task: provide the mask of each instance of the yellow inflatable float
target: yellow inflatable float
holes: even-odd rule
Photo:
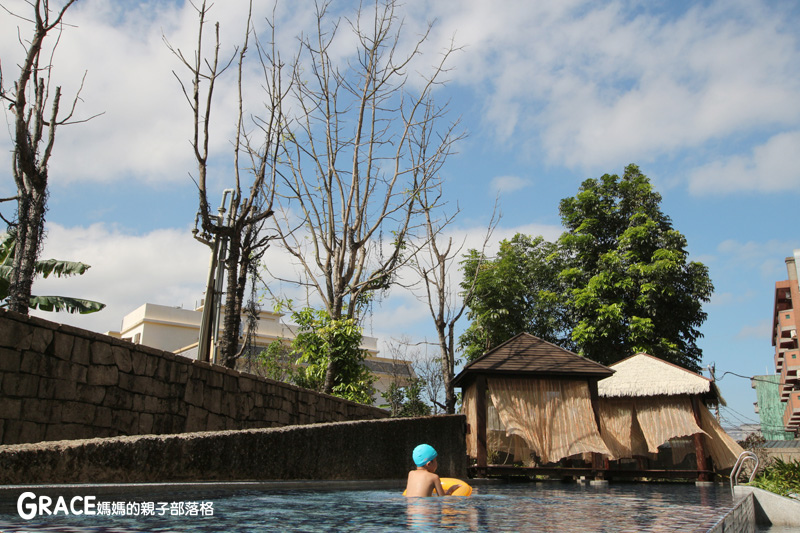
[[[455,485],[460,485],[450,496],[470,496],[472,492],[472,487],[468,484],[460,479],[452,478],[440,478],[440,480],[442,487],[445,492],[451,487]],[[406,494],[406,490],[403,493],[404,497]]]

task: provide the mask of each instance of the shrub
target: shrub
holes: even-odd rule
[[[784,461],[775,457],[755,479],[752,484],[757,487],[784,496],[800,499],[800,460],[796,460]]]

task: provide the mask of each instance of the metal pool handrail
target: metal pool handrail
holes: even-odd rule
[[[730,479],[731,489],[732,495],[735,495],[734,487],[736,486],[738,476],[741,471],[745,461],[750,458],[755,461],[755,465],[749,477],[748,483],[751,483],[757,471],[759,464],[759,460],[756,454],[750,451],[744,451],[739,456],[731,472]]]

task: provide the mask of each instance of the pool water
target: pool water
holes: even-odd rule
[[[707,531],[734,506],[729,487],[724,485],[698,486],[690,484],[620,484],[594,485],[545,482],[476,485],[470,498],[403,498],[402,489],[317,491],[309,490],[212,490],[126,495],[97,495],[97,502],[122,502],[118,506],[100,505],[105,514],[91,516],[39,515],[25,521],[17,511],[17,494],[11,502],[6,495],[0,505],[0,530],[4,533],[28,531],[93,532],[221,531],[232,532],[283,531],[423,531],[440,530],[469,531],[616,532]]]

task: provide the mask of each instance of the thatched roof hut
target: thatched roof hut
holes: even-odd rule
[[[601,397],[633,397],[667,395],[699,395],[708,403],[724,402],[714,382],[710,379],[668,362],[644,353],[640,353],[610,365],[614,369],[615,374],[598,382],[598,391]]]
[[[613,375],[613,370],[527,333],[522,333],[508,340],[465,367],[454,380],[454,385],[462,388],[464,410],[471,430],[468,435],[467,448],[468,454],[477,459],[479,466],[486,466],[487,436],[487,419],[492,418],[491,428],[517,441],[528,451],[532,451],[545,463],[555,462],[562,458],[584,453],[610,454],[600,435],[595,412],[598,380]]]
[[[706,407],[706,403],[723,402],[713,381],[700,375],[644,353],[640,353],[609,366],[616,372],[598,383],[600,427],[603,438],[616,459],[657,453],[659,447],[669,442],[676,462],[692,451],[697,455],[698,470],[707,470],[704,457],[709,454],[718,470],[732,467],[742,449],[722,428]]]

